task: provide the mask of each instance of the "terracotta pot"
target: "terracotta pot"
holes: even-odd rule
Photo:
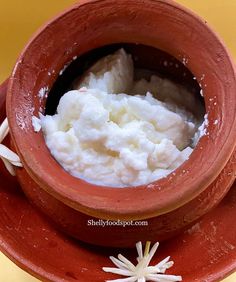
[[[184,8],[171,1],[135,0],[126,1],[102,0],[100,1],[82,1],[49,23],[38,32],[27,46],[19,58],[9,82],[7,97],[7,111],[13,144],[23,163],[25,169],[18,169],[17,174],[24,192],[34,203],[66,232],[86,242],[109,246],[131,246],[138,240],[162,240],[168,238],[210,210],[224,197],[236,177],[232,172],[236,167],[234,154],[236,135],[235,127],[236,121],[236,77],[232,61],[223,44],[205,22]],[[145,186],[131,188],[117,189],[106,187],[99,187],[73,177],[63,170],[53,158],[47,148],[42,133],[34,133],[31,118],[45,108],[46,94],[41,100],[38,94],[41,88],[52,88],[61,70],[76,56],[80,56],[96,48],[121,42],[140,44],[160,49],[185,62],[203,88],[205,104],[209,122],[208,134],[201,138],[190,158],[171,175],[153,183],[152,188]],[[135,220],[148,219],[149,226],[115,227],[92,227],[87,225],[87,219]]]

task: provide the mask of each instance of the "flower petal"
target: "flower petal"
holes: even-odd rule
[[[4,140],[7,135],[8,135],[9,131],[9,129],[7,117],[3,122],[0,127],[0,143]]]
[[[170,257],[167,257],[154,266],[148,266],[156,251],[160,243],[155,243],[149,253],[150,242],[146,242],[145,254],[143,254],[142,244],[143,243],[139,242],[135,245],[138,253],[138,263],[135,267],[127,258],[120,254],[118,255],[118,259],[111,256],[110,258],[112,261],[118,268],[103,267],[104,271],[125,276],[131,276],[127,278],[118,279],[114,280],[109,280],[106,282],[144,282],[148,281],[161,282],[174,282],[183,281],[181,276],[170,275],[164,274],[167,269],[173,266],[174,262],[170,261]]]
[[[11,175],[15,176],[15,172],[13,166],[14,166],[22,167],[22,164],[18,155],[2,144],[0,144],[0,157],[2,160],[6,168]],[[7,117],[3,122],[0,127],[0,143],[3,141],[9,132],[8,119],[7,121]]]
[[[137,281],[140,282],[146,282],[146,281],[145,277],[141,277],[140,279],[139,277]]]
[[[6,159],[2,157],[0,157],[2,160],[5,166],[9,173],[13,176],[15,176],[15,171],[13,167],[10,162]]]
[[[167,257],[157,264],[156,263],[155,267],[159,268],[159,272],[161,273],[165,273],[166,270],[173,266],[174,262],[173,261],[169,261],[170,257],[171,256]]]
[[[133,276],[133,272],[131,271],[117,268],[105,267],[101,268],[103,269],[103,271],[112,273],[117,274],[124,276]]]
[[[14,166],[19,167],[23,167],[22,163],[20,162],[15,162],[11,161],[10,163]]]
[[[159,244],[159,242],[156,242],[151,249],[149,253],[147,258],[146,265],[150,265],[149,264],[151,260],[158,248]]]
[[[145,273],[152,274],[156,274],[160,273],[160,268],[155,266],[149,266],[145,268]]]
[[[129,278],[124,278],[112,280],[106,280],[106,282],[136,282],[137,280],[137,278],[135,277],[127,277]]]
[[[161,274],[148,274],[150,275],[146,275],[146,279],[156,282],[177,282],[182,281],[182,277],[180,276],[171,275]]]
[[[0,145],[0,156],[10,161],[11,162],[15,162],[19,163],[20,161],[20,159],[18,155],[6,147],[5,145],[1,144]]]
[[[142,260],[143,256],[142,244],[140,240],[137,244],[136,242],[136,247],[138,255],[137,261],[139,262],[141,258]]]
[[[134,264],[129,261],[128,259],[123,256],[124,255],[119,254],[118,257],[121,261],[127,265],[130,270],[134,271],[135,269],[135,268]]]
[[[110,259],[118,268],[123,269],[129,270],[128,266],[124,263],[116,258],[112,256],[110,256]]]

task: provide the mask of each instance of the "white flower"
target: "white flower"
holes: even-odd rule
[[[1,125],[0,128],[0,158],[3,162],[6,168],[9,172],[10,174],[14,176],[15,174],[15,172],[13,166],[22,167],[22,163],[21,163],[20,159],[17,154],[16,154],[8,148],[5,145],[1,144],[2,142],[8,134],[9,133],[9,129],[8,122],[7,118],[6,118]]]
[[[117,268],[103,267],[104,271],[124,276],[128,276],[128,278],[124,278],[112,280],[107,280],[107,282],[143,282],[147,281],[162,282],[173,282],[182,281],[182,276],[169,275],[165,274],[166,270],[173,266],[174,262],[170,261],[170,257],[166,258],[157,264],[153,266],[148,266],[156,251],[159,245],[158,242],[154,244],[150,251],[150,243],[148,240],[145,247],[144,256],[143,254],[142,245],[141,241],[136,244],[136,248],[138,253],[137,259],[138,263],[136,266],[127,259],[121,254],[118,255],[118,259],[112,256],[110,258],[113,263],[117,266]]]

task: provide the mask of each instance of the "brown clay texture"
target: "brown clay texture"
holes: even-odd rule
[[[224,45],[206,23],[190,12],[171,1],[134,0],[126,1],[103,0],[99,1],[82,1],[48,24],[32,39],[19,58],[9,82],[7,98],[7,114],[10,126],[12,142],[23,163],[26,172],[19,170],[18,177],[25,192],[33,202],[69,233],[84,240],[98,244],[127,246],[139,238],[147,238],[147,232],[153,234],[151,238],[165,239],[195,220],[215,206],[224,196],[235,178],[235,159],[234,153],[236,136],[235,126],[236,120],[236,85],[235,72],[232,61]],[[58,75],[65,65],[72,61],[74,56],[79,56],[95,48],[121,42],[141,44],[158,48],[185,62],[203,88],[205,104],[209,122],[208,134],[201,139],[189,160],[168,177],[153,183],[151,190],[145,186],[134,188],[117,189],[96,186],[75,178],[66,173],[52,157],[46,146],[42,133],[36,134],[33,130],[31,119],[33,115],[37,115],[40,108],[44,109],[47,95],[40,100],[38,94],[41,88],[52,87]],[[124,234],[125,238],[118,238],[120,230],[109,230],[110,236],[103,236],[104,231],[96,230],[97,242],[84,223],[87,217],[129,220],[149,219],[150,227],[133,229]],[[213,124],[217,118],[218,124]]]

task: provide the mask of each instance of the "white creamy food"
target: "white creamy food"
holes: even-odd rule
[[[94,65],[77,86],[78,90],[69,91],[61,99],[57,109],[57,113],[53,116],[40,116],[41,124],[47,145],[55,159],[61,164],[64,169],[74,176],[96,184],[117,187],[134,186],[147,184],[166,176],[186,161],[193,150],[190,146],[198,127],[192,114],[182,108],[168,102],[162,102],[154,98],[149,91],[155,88],[152,82],[142,81],[134,82],[133,75],[133,64],[131,56],[127,55],[124,50],[119,50],[114,54],[104,58]],[[130,95],[122,93],[138,93],[141,88],[143,95]],[[170,93],[170,97],[175,94]]]

